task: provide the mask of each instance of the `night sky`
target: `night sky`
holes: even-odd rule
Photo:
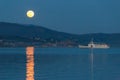
[[[8,22],[24,24],[30,24],[43,26],[47,28],[59,31],[65,32],[78,34],[91,33],[120,33],[120,0],[0,0],[0,22]],[[35,11],[35,15],[34,18],[30,19],[26,17],[26,11],[30,9],[31,9]]]

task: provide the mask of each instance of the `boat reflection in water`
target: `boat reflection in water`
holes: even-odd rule
[[[26,50],[26,60],[27,58],[26,67],[26,80],[34,80],[34,47],[27,47]]]

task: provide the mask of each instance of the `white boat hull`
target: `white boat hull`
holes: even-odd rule
[[[89,46],[85,46],[79,45],[79,48],[97,48],[106,49],[110,47],[108,47],[96,46],[91,47]]]
[[[82,45],[77,46],[80,48],[102,48],[103,49],[110,48],[107,44],[103,43],[105,44],[101,44],[95,43],[92,41],[86,46]]]

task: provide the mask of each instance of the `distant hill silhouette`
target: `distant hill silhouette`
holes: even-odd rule
[[[43,45],[47,43],[51,44],[55,43],[62,44],[60,43],[64,44],[73,46],[78,46],[80,44],[88,44],[92,37],[93,39],[94,37],[94,41],[97,42],[103,42],[109,44],[111,46],[116,47],[120,47],[120,33],[107,34],[103,33],[99,33],[83,34],[79,35],[66,33],[64,32],[60,32],[53,30],[48,29],[41,26],[29,25],[25,25],[13,23],[1,22],[0,23],[0,40],[2,40],[2,41],[0,44],[3,45],[2,43],[3,41],[3,43],[7,42],[11,42],[15,43],[16,42],[20,42],[29,43],[29,44],[32,43],[33,45],[37,45],[35,44],[37,41],[37,44]]]
[[[38,37],[46,39],[46,38],[50,38],[63,39],[70,38],[71,36],[72,35],[72,37],[77,36],[75,35],[66,33],[62,32],[60,32],[48,29],[41,26],[28,25],[24,25],[13,23],[9,23],[1,22],[0,25],[0,35],[3,36],[16,36],[28,38],[33,37]]]

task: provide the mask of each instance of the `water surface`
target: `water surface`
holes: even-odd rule
[[[35,48],[34,59],[34,76],[35,80],[91,80],[92,73],[91,72],[91,58],[90,53],[92,52],[88,49],[70,48]],[[120,80],[120,49],[118,48],[111,48],[109,49],[96,49],[93,51],[94,55],[93,64],[93,80]],[[26,55],[25,48],[0,48],[0,80],[26,80]]]

